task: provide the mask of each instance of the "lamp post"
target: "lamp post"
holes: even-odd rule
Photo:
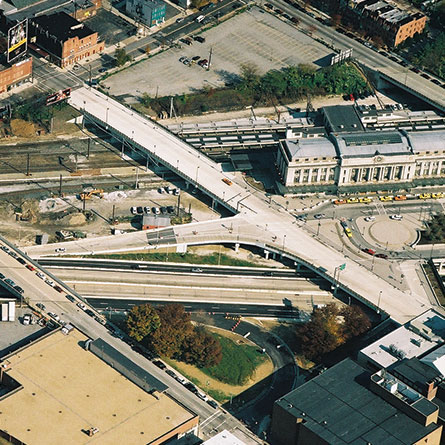
[[[283,239],[283,249],[282,249],[284,253],[285,246],[286,234],[284,234]]]
[[[196,181],[195,179],[196,185],[198,185],[198,179],[199,167],[200,167],[198,164],[196,171]]]
[[[379,295],[377,307],[377,314],[381,313],[380,312],[380,303],[382,292],[382,290],[380,290],[379,293]]]

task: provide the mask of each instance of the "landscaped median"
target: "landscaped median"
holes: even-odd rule
[[[170,365],[213,398],[221,403],[225,403],[254,385],[258,384],[272,374],[274,369],[271,359],[259,349],[256,345],[237,334],[219,329],[206,327],[219,341],[222,348],[222,359],[219,364],[208,368],[201,368],[171,359],[163,359]],[[258,385],[258,392],[262,391],[261,385]]]

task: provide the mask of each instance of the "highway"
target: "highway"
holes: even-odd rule
[[[271,305],[284,307],[286,303],[310,311],[314,304],[326,304],[334,301],[332,294],[329,290],[326,282],[319,277],[311,280],[304,278],[276,277],[233,275],[226,270],[226,274],[213,274],[206,272],[179,273],[152,271],[139,271],[99,269],[95,268],[90,270],[64,266],[65,267],[45,267],[79,293],[84,296],[117,300],[128,299],[141,301],[158,301],[237,305],[242,308],[252,305]]]

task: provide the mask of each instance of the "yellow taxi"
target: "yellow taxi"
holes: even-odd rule
[[[419,199],[430,199],[431,197],[431,193],[424,193],[419,195]]]
[[[393,200],[393,196],[381,196],[380,195],[379,200],[385,202],[391,201]]]
[[[362,203],[368,203],[372,202],[372,198],[368,197],[361,197],[360,199],[359,197],[359,202]]]
[[[434,199],[440,199],[444,197],[444,194],[441,192],[437,192],[439,193],[432,193],[431,197]]]
[[[358,203],[359,201],[359,199],[357,198],[348,198],[347,201],[347,203]]]

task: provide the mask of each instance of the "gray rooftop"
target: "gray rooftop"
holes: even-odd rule
[[[337,153],[333,144],[328,138],[322,137],[317,138],[307,138],[295,140],[285,140],[282,144],[287,153],[288,157],[292,160],[306,158],[319,158],[326,157],[333,158],[337,156]]]
[[[331,445],[360,444],[372,443],[393,445],[414,443],[438,427],[434,423],[426,427],[415,421],[368,389],[370,373],[350,359],[346,359],[305,384],[291,392],[276,402],[297,418],[304,418],[304,425]]]
[[[407,132],[407,136],[411,146],[414,153],[419,153],[427,151],[433,152],[438,150],[440,154],[441,153],[445,152],[445,130],[436,130],[432,131]]]
[[[91,343],[90,348],[91,352],[118,371],[129,380],[147,392],[155,391],[163,392],[169,387],[163,383],[152,375],[122,354],[103,339],[99,338]]]
[[[408,155],[412,154],[410,148],[407,138],[398,131],[375,131],[373,132],[363,132],[339,134],[331,134],[331,138],[335,143],[342,158],[348,158],[373,157],[377,155],[393,156],[400,155]]]

